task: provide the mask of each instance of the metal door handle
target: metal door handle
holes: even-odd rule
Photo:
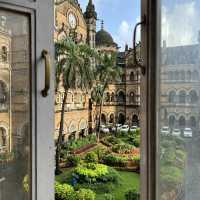
[[[146,23],[146,16],[143,16],[142,21],[137,23],[135,26],[134,30],[133,41],[134,58],[134,61],[137,67],[141,68],[141,72],[144,76],[146,72],[146,70],[145,66],[144,66],[138,61],[137,57],[136,53],[137,55],[136,42],[137,32],[137,28],[141,25],[145,25]]]
[[[51,63],[50,56],[50,55],[48,51],[47,50],[43,50],[42,53],[42,58],[44,59],[45,63],[45,87],[41,92],[41,93],[43,97],[47,97],[48,96],[48,92],[50,88],[50,74],[51,68],[50,61]]]

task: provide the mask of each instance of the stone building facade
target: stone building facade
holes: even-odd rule
[[[102,27],[98,32],[96,31],[97,15],[93,1],[89,0],[85,12],[83,12],[77,0],[57,0],[55,8],[55,33],[54,35],[55,41],[67,36],[71,36],[77,43],[81,42],[86,43],[92,48],[95,48],[99,51],[109,54],[113,52],[117,52],[117,64],[121,66],[123,73],[121,81],[110,84],[106,92],[105,96],[108,97],[106,102],[104,103],[102,117],[104,123],[117,123],[133,125],[134,124],[139,124],[139,94],[140,96],[139,86],[140,78],[139,71],[132,61],[133,57],[132,52],[134,51],[126,46],[126,50],[123,52],[119,52],[118,46],[114,41],[112,37],[104,28],[102,22]],[[63,133],[63,140],[76,139],[85,135],[93,131],[96,123],[96,110],[95,106],[91,104],[90,96],[86,92],[79,90],[74,91],[69,91],[68,98],[66,104],[65,123]],[[57,137],[59,128],[60,118],[61,104],[63,96],[63,90],[61,86],[56,94],[55,113],[55,121],[56,137]]]
[[[175,129],[180,129],[183,131],[184,128],[192,128],[194,131],[198,129],[200,125],[200,110],[199,106],[200,102],[200,66],[198,62],[200,58],[200,40],[199,43],[195,45],[180,46],[172,47],[167,47],[165,41],[163,44],[162,54],[163,60],[162,59],[161,78],[161,101],[161,126],[168,126],[171,130]]]

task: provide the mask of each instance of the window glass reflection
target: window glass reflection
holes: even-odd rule
[[[0,200],[26,200],[30,199],[30,187],[29,183],[30,179],[30,119],[30,95],[29,97],[30,89],[30,53],[29,46],[30,48],[29,39],[29,18],[24,15],[14,13],[0,9]]]
[[[200,25],[197,19],[200,17],[200,1],[186,0],[182,1],[176,0],[162,0],[161,12],[162,16],[161,37],[161,63],[159,72],[160,82],[158,91],[159,101],[158,130],[159,143],[158,170],[157,200],[164,200],[174,199],[183,200],[200,200],[200,155],[200,103],[199,99],[200,93],[200,82],[199,78],[200,68]]]

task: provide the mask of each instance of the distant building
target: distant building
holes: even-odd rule
[[[191,128],[195,131],[200,125],[200,111],[199,107],[200,99],[200,65],[199,61],[200,57],[200,42],[195,45],[168,47],[167,48],[166,43],[164,40],[162,51],[162,57],[161,80],[162,80],[161,85],[161,102],[162,110],[161,108],[162,116],[162,126],[169,126],[171,130],[175,128],[183,130],[185,128]]]
[[[87,43],[90,47],[95,48],[99,51],[108,53],[117,52],[117,64],[120,65],[123,70],[123,74],[121,78],[121,81],[110,84],[105,94],[106,100],[104,104],[101,118],[103,123],[114,123],[112,124],[118,123],[132,125],[139,125],[140,114],[140,91],[139,87],[140,79],[140,72],[135,65],[133,59],[133,49],[128,49],[127,45],[125,52],[118,52],[118,46],[114,41],[112,37],[104,28],[103,23],[101,28],[97,33],[96,30],[97,14],[92,0],[89,0],[85,13],[84,14],[77,0],[57,0],[55,3],[55,33],[54,35],[55,41],[67,36],[71,37],[78,43],[80,42]],[[90,96],[83,91],[79,90],[74,91],[69,91],[68,98],[66,104],[65,124],[63,132],[63,140],[75,139],[86,135],[87,134],[92,132],[95,126],[96,120],[96,111],[95,106],[91,104]],[[63,89],[61,85],[57,94],[56,93],[55,114],[55,121],[56,137],[57,137],[59,128],[60,118],[61,104],[63,96]]]

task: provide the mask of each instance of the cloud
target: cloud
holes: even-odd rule
[[[197,43],[198,33],[200,26],[199,22],[200,16],[199,9],[197,5],[195,4],[197,3],[193,1],[189,3],[184,3],[180,4],[180,2],[173,7],[174,8],[169,8],[165,6],[162,7],[162,40],[166,40],[167,44],[167,46],[171,46],[188,45]]]
[[[123,20],[120,25],[118,29],[117,33],[114,37],[115,42],[120,46],[118,47],[124,48],[125,44],[127,44],[130,46],[128,47],[133,47],[133,33],[134,25],[135,25],[134,23],[130,23],[125,20]],[[140,39],[140,29],[138,28],[137,36],[136,41],[137,43]],[[139,21],[140,20],[139,16],[136,21]]]

